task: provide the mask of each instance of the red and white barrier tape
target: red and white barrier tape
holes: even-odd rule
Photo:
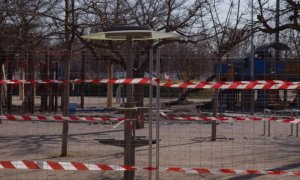
[[[50,121],[61,122],[65,121],[80,122],[87,122],[108,121],[121,121],[126,120],[126,118],[112,117],[84,117],[72,116],[66,117],[58,115],[49,116],[41,115],[34,116],[32,115],[13,115],[9,114],[7,115],[0,115],[0,120],[19,121]],[[181,116],[170,116],[163,112],[159,113],[167,120],[189,121],[212,121],[214,120],[222,122],[235,122],[256,121],[254,122],[263,121],[270,121],[288,123],[296,124],[300,124],[300,119],[288,118],[279,118],[271,117],[273,118],[253,117],[203,117]]]
[[[68,83],[92,83],[101,84],[99,83],[110,84],[149,84],[158,85],[159,81],[159,79],[153,78],[127,78],[123,79],[105,79],[87,80],[68,80],[70,81],[64,80],[0,80],[0,84],[22,84],[20,83],[27,84],[50,84],[57,83],[55,84]]]
[[[274,118],[276,117],[269,118],[251,117],[201,117],[183,116],[170,116],[163,112],[159,113],[167,120],[189,121],[211,121],[215,120],[221,122],[239,122],[252,121],[256,122],[261,121],[269,121],[286,123],[299,124],[300,124],[300,119],[286,118]]]
[[[212,84],[210,83],[226,84],[300,84],[300,82],[295,82],[279,80],[253,80],[249,81],[227,81],[211,82],[193,82],[192,80],[192,83],[197,84],[204,83],[208,83]]]
[[[256,81],[245,81],[223,82],[194,82],[182,83],[162,82],[157,78],[127,78],[123,79],[111,79],[89,80],[72,80],[68,81],[64,80],[0,80],[0,84],[22,84],[20,83],[29,84],[46,84],[59,83],[57,84],[66,83],[91,83],[102,84],[100,83],[109,84],[151,84],[156,86],[159,85],[162,87],[177,88],[200,89],[300,89],[300,82],[291,82],[278,80]]]
[[[272,89],[292,89],[290,90],[296,89],[300,89],[300,84],[286,83],[245,83],[235,82],[237,83],[231,82],[233,83],[225,82],[210,83],[206,82],[196,83],[189,82],[191,83],[179,83],[175,84],[169,83],[160,83],[161,88],[162,87],[177,88],[197,89],[246,89],[250,90],[255,89],[265,89],[263,90]]]
[[[170,167],[162,167],[158,168],[154,167],[140,167],[136,166],[116,165],[110,165],[94,163],[70,162],[61,162],[45,161],[41,161],[24,160],[20,161],[0,161],[0,169],[6,169],[29,170],[56,170],[79,171],[132,171],[139,170],[156,171],[174,172],[196,174],[212,174],[235,175],[259,174],[272,175],[283,175],[300,176],[300,172],[296,172],[280,170],[240,170],[223,168],[221,169],[194,168]]]
[[[67,117],[56,115],[51,116],[39,115],[35,116],[27,115],[0,115],[0,120],[19,121],[50,121],[61,122],[65,121],[80,122],[89,122],[108,121],[122,121],[127,119],[125,118],[105,117],[85,117],[71,116]]]

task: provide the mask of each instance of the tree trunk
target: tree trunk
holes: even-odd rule
[[[75,0],[65,0],[65,11],[64,28],[65,48],[67,49],[66,53],[67,53],[65,58],[64,61],[64,68],[63,77],[67,82],[68,83],[64,83],[63,87],[62,104],[63,115],[65,116],[69,116],[69,112],[68,108],[69,104],[69,80],[70,74],[71,56],[73,43],[75,39],[76,25],[75,27],[76,22],[75,5]],[[63,157],[67,156],[67,152],[68,130],[68,125],[69,127],[68,121],[63,121],[62,143],[61,156]]]
[[[217,115],[218,107],[219,103],[219,99],[218,97],[219,93],[219,89],[215,89],[214,93],[213,110],[213,116],[216,117]],[[214,120],[212,121],[211,132],[211,141],[216,141],[217,137],[217,124],[216,120]],[[221,74],[221,60],[222,56],[220,56],[219,58],[218,56],[218,61],[216,71],[216,80],[218,83],[221,79],[220,80]],[[221,108],[221,103],[220,106]]]
[[[62,106],[63,116],[69,116],[69,111],[68,107],[69,103],[69,83],[64,83],[63,86],[62,102]],[[67,154],[68,134],[69,125],[68,121],[64,121],[63,124],[62,141],[61,156],[66,158]],[[69,81],[70,71],[71,56],[71,52],[72,51],[68,50],[67,55],[64,59],[64,69],[63,74],[64,80]]]

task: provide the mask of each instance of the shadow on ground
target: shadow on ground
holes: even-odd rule
[[[298,168],[300,167],[300,163],[295,163],[286,165],[276,168],[270,169],[266,169],[269,171],[282,171]],[[265,176],[262,174],[251,174],[247,175],[243,175],[235,177],[229,178],[229,180],[243,180],[255,178],[262,176]]]

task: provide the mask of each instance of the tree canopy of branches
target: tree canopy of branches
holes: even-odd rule
[[[54,30],[52,24],[48,18],[44,15],[54,8],[57,2],[54,0],[45,1],[41,0],[25,1],[27,0],[19,0],[17,1],[1,1],[0,4],[1,13],[0,14],[0,29],[1,27],[0,35],[1,41],[0,45],[0,49],[28,49],[40,47],[44,47],[48,46],[48,38],[52,35],[54,35]]]
[[[205,31],[205,35],[207,36],[206,40],[211,52],[217,55],[217,57],[221,57],[232,50],[236,46],[251,36],[252,30],[249,22],[245,21],[245,17],[249,11],[247,8],[242,10],[241,4],[241,0],[229,0],[227,6],[230,7],[226,11],[219,7],[222,4],[218,4],[217,1],[207,2],[207,7],[209,14],[208,19],[202,21],[202,26]],[[212,22],[208,25],[207,22]]]
[[[262,32],[269,33],[276,33],[276,32],[285,30],[290,29],[295,30],[299,32],[300,30],[300,23],[299,25],[300,16],[299,12],[300,8],[300,1],[298,0],[290,0],[280,1],[280,11],[279,9],[280,25],[277,27],[275,26],[276,16],[275,17],[276,11],[276,5],[274,1],[266,0],[258,0],[258,3],[259,13],[257,16],[258,21],[262,24],[259,28]]]

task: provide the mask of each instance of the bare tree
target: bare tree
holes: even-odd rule
[[[241,11],[241,1],[239,0],[238,1],[230,0],[227,5],[229,7],[227,12],[224,12],[224,8],[222,8],[223,13],[221,15],[226,17],[221,20],[220,9],[216,0],[212,1],[214,2],[207,3],[207,7],[210,14],[210,18],[209,19],[212,23],[211,28],[207,29],[207,24],[203,23],[203,28],[206,29],[206,34],[210,34],[212,31],[212,38],[209,39],[208,45],[210,49],[216,56],[216,60],[217,64],[216,69],[216,80],[220,82],[221,61],[222,57],[227,53],[228,53],[236,46],[240,43],[248,38],[251,34],[253,32],[249,23],[243,21],[243,17],[247,14],[247,10]],[[213,102],[213,115],[217,116],[218,98],[219,91],[215,90]],[[211,141],[216,141],[216,123],[214,120],[212,123],[212,130]],[[224,4],[221,5],[224,7]]]
[[[299,38],[300,26],[299,22],[300,16],[299,12],[300,8],[300,2],[297,0],[293,0],[279,1],[278,7],[279,7],[277,15],[277,9],[275,1],[263,0],[258,0],[258,5],[257,9],[259,14],[257,15],[258,23],[258,29],[265,33],[271,34],[276,33],[279,39],[289,45],[292,50],[298,58],[300,54],[299,45]],[[280,36],[283,38],[280,38],[279,35],[280,31],[281,32]],[[276,27],[276,20],[278,24]]]
[[[84,12],[89,13],[91,18],[84,24],[80,28],[89,30],[89,32],[101,31],[108,27],[115,25],[124,25],[147,26],[154,30],[168,32],[175,32],[181,35],[181,39],[175,40],[181,42],[196,42],[201,34],[201,30],[196,25],[200,23],[199,20],[203,15],[203,11],[199,10],[203,8],[204,0],[195,0],[192,2],[188,2],[181,0],[180,1],[176,0],[161,1],[157,0],[144,2],[140,0],[130,1],[122,1],[118,0],[113,2],[107,1],[100,2],[93,0],[86,0],[82,9]],[[115,61],[116,63],[120,63],[125,67],[126,62],[123,56],[118,56],[120,55],[118,51],[114,51],[114,49],[122,44],[118,43],[105,42],[103,43],[98,43],[95,45],[99,48],[109,49],[113,53],[117,55]],[[171,42],[169,41],[163,41],[157,44],[154,47],[155,49],[163,44]],[[146,50],[152,43],[142,43]],[[146,51],[141,55],[145,55]],[[140,67],[144,69],[144,66]]]
[[[144,72],[148,70],[149,60],[149,49],[153,48],[154,52],[163,45],[171,42],[188,43],[186,42],[195,43],[203,40],[204,36],[201,34],[202,30],[200,27],[200,20],[204,15],[205,9],[203,11],[205,0],[195,0],[191,1],[177,0],[173,0],[161,1],[157,0],[151,1],[143,1],[139,0],[131,1],[123,1],[119,0],[115,1],[105,1],[85,0],[82,7],[82,11],[86,12],[90,17],[81,25],[79,29],[85,29],[86,33],[105,30],[108,27],[115,25],[146,26],[157,31],[172,32],[180,35],[180,38],[176,40],[166,40],[153,44],[153,42],[142,42],[134,43],[134,51],[139,52],[134,55],[133,70],[134,77],[140,77],[144,75]],[[120,42],[88,42],[81,40],[85,45],[91,49],[98,48],[107,50],[105,56],[111,56],[110,60],[114,63],[126,67],[126,63],[125,53],[120,52],[120,49],[124,49],[124,44]],[[137,102],[137,106],[143,106],[143,86],[135,85],[135,102]],[[83,31],[78,31],[79,37]]]
[[[63,69],[63,74],[64,80],[69,80],[70,76],[70,70],[72,54],[73,44],[75,40],[75,34],[76,30],[75,24],[76,26],[75,7],[75,0],[65,0],[64,2],[65,6],[65,10],[64,15],[65,13],[64,22],[64,41],[66,52],[66,53],[63,59],[64,61]],[[69,102],[69,83],[64,83],[62,101],[62,106],[63,115],[65,116],[69,116],[69,108],[68,110]],[[63,157],[67,156],[68,131],[69,125],[67,121],[66,121],[64,122],[63,123],[63,132],[61,154]]]
[[[50,37],[53,33],[50,22],[45,18],[44,14],[51,10],[57,2],[57,0],[51,0],[46,2],[42,0],[37,0],[31,1],[22,0],[18,1],[8,1],[0,7],[5,7],[5,10],[3,12],[4,16],[0,24],[2,27],[0,32],[1,40],[0,46],[4,49],[12,48],[22,50],[30,49],[40,47],[45,47],[46,39]]]
[[[49,22],[44,18],[43,14],[48,11],[52,8],[56,1],[52,0],[46,2],[41,0],[36,0],[28,2],[29,1],[22,0],[18,1],[1,1],[1,8],[3,8],[1,12],[0,19],[0,23],[1,29],[0,36],[1,40],[0,45],[0,50],[7,51],[12,51],[7,54],[10,54],[6,61],[10,61],[7,63],[9,72],[8,78],[12,78],[12,72],[19,69],[23,69],[22,65],[29,63],[31,63],[31,66],[27,66],[28,68],[27,72],[32,72],[25,75],[30,79],[34,79],[35,75],[35,62],[33,54],[31,52],[35,49],[40,49],[46,46],[46,39],[52,35],[52,32],[50,28],[47,28]],[[22,105],[23,109],[23,112],[34,112],[34,97],[33,99],[34,87],[36,85],[25,85],[29,87],[25,89],[25,98]],[[11,88],[8,84],[8,89],[9,95],[7,100],[8,104],[8,110],[10,113],[11,101]],[[22,62],[18,63],[19,67],[16,67],[16,63],[12,60],[17,58],[22,60]],[[20,88],[23,88],[22,84]]]
[[[281,7],[279,13],[281,23],[282,22],[277,28],[275,25],[275,21],[276,16],[274,16],[274,15],[276,11],[276,5],[274,1],[266,0],[258,0],[258,3],[259,15],[257,15],[257,18],[260,23],[259,29],[263,32],[268,33],[275,33],[279,31],[288,30],[286,29],[291,29],[295,30],[299,32],[300,30],[299,17],[300,19],[299,9],[300,11],[300,2],[297,0],[290,0],[280,1],[280,5]]]

